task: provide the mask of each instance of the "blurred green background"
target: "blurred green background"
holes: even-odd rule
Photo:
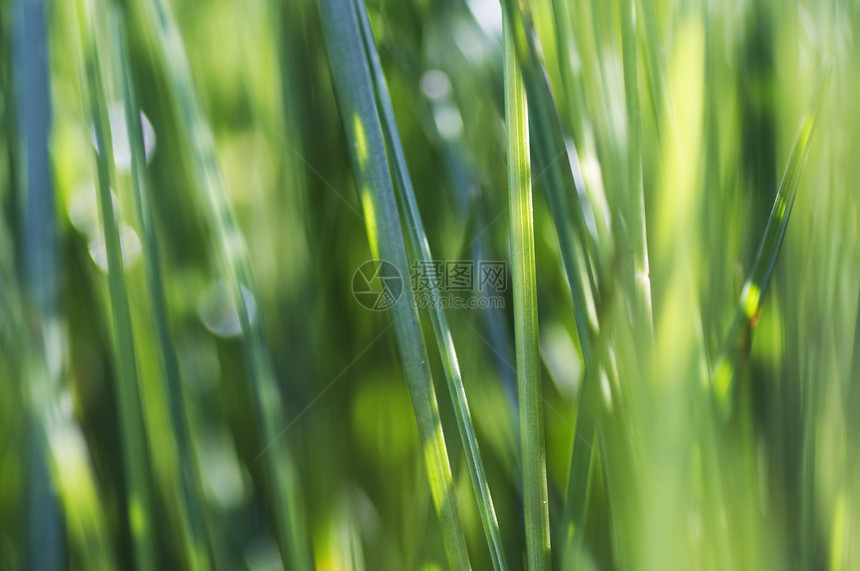
[[[367,311],[351,295],[353,273],[371,254],[342,121],[335,98],[318,2],[307,0],[82,0],[77,2],[1,0],[0,19],[0,568],[436,569],[448,566],[430,492],[413,409],[387,313]],[[850,569],[860,567],[860,398],[860,107],[860,4],[852,0],[658,1],[529,0],[541,57],[570,153],[556,158],[579,166],[604,260],[622,260],[633,247],[625,197],[632,141],[640,141],[654,333],[644,344],[632,321],[623,263],[608,262],[604,287],[619,291],[598,317],[603,350],[600,437],[576,431],[585,371],[572,301],[540,161],[533,166],[535,246],[550,519],[554,568]],[[438,260],[509,260],[501,7],[493,0],[367,0],[366,5],[429,243]],[[509,567],[523,568],[525,551],[511,291],[502,309],[459,309],[447,311]],[[738,337],[735,406],[726,423],[711,411],[706,387],[731,327],[795,139],[808,111],[818,118],[783,246],[754,324]],[[421,313],[463,529],[474,569],[492,566],[432,331]],[[93,110],[107,111],[113,142],[111,185],[125,270],[109,269],[111,235],[98,178]],[[145,202],[136,201],[124,109],[124,72],[144,116]],[[584,529],[572,530],[569,490],[574,443],[579,439],[594,453]],[[630,128],[620,22],[634,5],[641,129]],[[164,291],[161,302],[147,284],[154,266]],[[815,84],[827,75],[817,108],[810,108]],[[239,290],[247,315],[236,309]]]

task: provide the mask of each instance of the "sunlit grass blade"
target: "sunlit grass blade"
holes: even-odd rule
[[[527,99],[512,36],[516,30],[511,27],[509,14],[503,17],[506,138],[511,245],[511,270],[514,312],[515,349],[519,402],[519,414],[527,556],[528,568],[534,570],[550,569],[550,544],[541,377],[538,324],[533,209],[532,204]]]
[[[534,147],[540,161],[540,171],[546,178],[545,187],[558,238],[563,263],[573,298],[576,326],[585,369],[583,385],[578,401],[576,432],[579,436],[574,441],[565,510],[566,516],[571,518],[571,529],[564,536],[566,541],[573,541],[574,552],[583,539],[581,531],[586,514],[587,488],[599,414],[599,391],[595,384],[598,380],[599,364],[595,349],[599,328],[597,310],[599,305],[600,277],[606,263],[606,253],[602,252],[594,222],[594,215],[586,195],[575,146],[568,159],[568,152],[553,98],[540,59],[538,41],[527,5],[506,0],[502,2],[503,14],[510,26],[509,40],[513,40],[512,49],[522,68],[523,79],[529,100],[531,131],[534,137]],[[572,201],[573,218],[568,217],[568,198]]]
[[[221,271],[227,283],[243,334],[241,341],[249,378],[251,395],[262,452],[257,456],[265,465],[266,490],[274,505],[271,510],[276,522],[276,532],[284,561],[292,569],[302,570],[311,568],[310,542],[306,534],[304,511],[296,469],[289,448],[281,437],[285,422],[282,400],[266,345],[262,319],[250,320],[243,288],[258,300],[244,243],[229,202],[227,185],[220,167],[212,133],[197,101],[182,39],[169,7],[163,0],[137,3],[154,36],[153,45],[158,63],[166,71],[169,94],[175,107],[187,123],[189,142],[191,147],[196,190],[202,193],[203,215],[213,234],[214,242],[213,251]]]
[[[111,42],[115,65],[114,73],[121,85],[131,154],[132,186],[138,225],[141,231],[146,285],[152,309],[158,341],[160,363],[166,383],[172,427],[178,455],[182,498],[178,507],[183,521],[183,531],[189,533],[182,541],[189,569],[210,568],[211,564],[207,559],[208,550],[202,523],[204,514],[201,502],[203,495],[197,458],[189,439],[188,421],[183,400],[178,360],[174,343],[169,329],[163,282],[160,267],[160,255],[151,213],[151,198],[139,109],[132,81],[125,27],[124,15],[116,9],[111,12]]]
[[[386,152],[385,143],[374,93],[374,88],[355,5],[352,0],[325,0],[320,7],[329,56],[331,74],[341,116],[350,146],[354,174],[364,209],[368,235],[373,255],[393,265],[402,277],[410,275],[404,240]],[[402,298],[389,309],[401,362],[411,394],[433,498],[440,521],[446,550],[451,566],[456,569],[469,569],[469,560],[460,520],[446,448],[418,313],[412,305],[413,293],[406,287]]]
[[[123,468],[127,480],[126,505],[129,530],[134,544],[134,557],[138,570],[156,569],[158,556],[154,534],[156,519],[153,515],[153,502],[142,407],[141,403],[128,290],[121,248],[118,223],[112,201],[111,176],[114,158],[99,51],[96,45],[95,7],[91,0],[82,0],[78,6],[90,118],[93,122],[97,146],[94,150],[98,176],[97,189],[99,208],[108,261],[108,282],[115,353],[117,408],[119,412],[121,438],[123,443]]]
[[[596,315],[590,314],[595,304],[599,286],[598,275],[602,265],[593,215],[582,180],[575,148],[569,154],[553,98],[540,58],[536,35],[526,4],[503,0],[503,15],[508,21],[514,49],[522,71],[523,81],[528,95],[531,129],[537,159],[536,168],[542,175],[558,239],[564,266],[574,303],[574,314],[581,350],[587,364],[592,358],[591,346],[597,325]],[[572,211],[573,224],[568,215]]]
[[[443,309],[437,304],[430,304],[429,313],[454,408],[457,423],[492,560],[495,570],[507,568],[495,512],[465,391],[451,332]],[[377,96],[377,105],[388,150],[393,156],[393,164],[397,191],[407,213],[412,257],[429,265],[433,259],[418,206],[396,123],[386,82],[379,59],[363,0],[355,0],[356,8],[362,28],[363,37]],[[439,294],[438,288],[434,288],[434,293]]]
[[[808,112],[792,148],[764,233],[751,269],[742,290],[736,315],[712,371],[714,396],[719,413],[725,418],[731,414],[736,389],[738,368],[747,358],[751,350],[753,333],[758,321],[764,295],[773,272],[785,235],[798,188],[801,174],[810,150],[809,145],[829,77],[829,71],[825,71],[814,90]]]

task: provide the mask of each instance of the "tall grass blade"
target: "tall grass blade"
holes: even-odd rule
[[[169,328],[163,282],[160,267],[160,255],[151,213],[151,198],[139,109],[132,81],[124,14],[115,8],[111,12],[111,43],[116,77],[121,85],[131,154],[131,173],[134,202],[138,225],[141,232],[146,285],[152,309],[158,341],[160,363],[166,382],[172,428],[178,454],[182,498],[179,507],[184,530],[189,534],[182,546],[187,546],[186,563],[190,569],[203,569],[212,567],[206,556],[208,550],[202,523],[204,514],[200,501],[203,497],[199,466],[189,436],[189,426],[183,399],[178,360],[174,343]]]
[[[61,377],[66,361],[59,294],[62,262],[58,240],[54,188],[49,147],[52,121],[45,14],[42,2],[17,2],[14,7],[16,22],[12,69],[18,103],[17,155],[21,175],[19,223],[20,241],[12,241],[0,221],[0,239],[10,246],[0,256],[0,354],[7,368],[0,377],[0,383],[20,379],[21,385],[12,389],[21,400],[17,404],[4,393],[7,405],[21,406],[27,449],[21,472],[26,471],[27,531],[21,533],[27,568],[60,569],[73,559],[92,569],[112,569],[115,564],[93,471],[80,427],[61,405],[65,390]],[[18,244],[23,273],[20,280],[13,269],[12,244]],[[13,443],[5,451],[12,452],[16,447]]]
[[[123,447],[123,464],[127,485],[127,522],[134,545],[134,559],[138,569],[145,570],[158,568],[154,532],[156,519],[153,515],[153,503],[143,417],[128,291],[123,263],[118,224],[113,206],[110,187],[113,161],[113,152],[99,51],[96,45],[95,5],[92,0],[82,0],[78,5],[87,90],[90,105],[89,113],[95,128],[97,147],[94,151],[98,175],[98,202],[108,261],[108,282],[113,322],[113,334],[115,346],[117,397]]]
[[[18,135],[20,175],[24,192],[20,216],[21,246],[20,259],[23,265],[26,286],[33,298],[25,301],[33,306],[39,318],[33,337],[40,353],[31,357],[40,362],[43,373],[53,369],[54,375],[26,377],[28,385],[23,393],[38,394],[42,391],[56,395],[59,381],[56,375],[58,368],[50,366],[51,334],[56,324],[58,251],[53,188],[49,150],[49,132],[51,119],[47,37],[43,2],[18,0],[12,6],[16,32],[13,41],[13,70],[18,102]],[[62,543],[62,517],[52,488],[43,421],[34,405],[29,411],[28,492],[29,526],[27,539],[29,564],[35,568],[56,569],[61,568],[64,555]]]
[[[541,570],[550,568],[550,543],[540,359],[538,325],[533,210],[532,204],[527,99],[512,37],[515,31],[510,24],[510,15],[504,14],[504,75],[510,223],[515,342],[515,348],[519,402],[519,414],[528,569]]]
[[[497,520],[463,383],[454,343],[444,310],[437,304],[432,304],[429,313],[453,405],[458,427],[494,568],[498,570],[507,568]],[[356,8],[361,24],[363,37],[376,92],[378,109],[388,150],[393,156],[395,187],[401,200],[406,205],[412,257],[429,265],[433,259],[418,206],[396,123],[387,86],[363,0],[355,0]],[[438,285],[433,279],[434,293],[439,295]]]
[[[257,457],[264,461],[267,491],[274,504],[272,511],[276,520],[277,535],[283,559],[290,569],[302,570],[311,568],[310,542],[305,532],[304,513],[295,465],[288,447],[279,438],[285,424],[283,406],[273,367],[267,351],[262,320],[259,316],[251,323],[243,289],[258,299],[243,241],[228,200],[227,186],[220,168],[212,134],[195,96],[188,62],[180,34],[168,5],[162,0],[136,3],[154,34],[154,47],[159,64],[166,70],[170,95],[177,110],[187,120],[189,141],[192,149],[197,188],[203,195],[201,202],[205,207],[204,216],[214,235],[216,261],[229,287],[234,306],[237,310],[242,333],[242,347],[250,381],[250,387],[259,437],[264,443],[263,452]]]
[[[574,314],[584,365],[583,385],[578,399],[576,428],[564,515],[569,519],[569,528],[563,536],[575,557],[583,539],[582,531],[587,513],[588,483],[592,470],[593,448],[596,443],[597,425],[601,407],[599,386],[600,357],[597,350],[600,327],[598,311],[603,293],[600,276],[606,271],[609,258],[599,241],[592,208],[588,201],[575,145],[568,153],[561,125],[540,56],[541,51],[528,6],[511,0],[503,0],[503,14],[510,26],[513,49],[522,69],[523,79],[528,96],[529,118],[539,170],[547,180],[545,188],[574,305]],[[572,219],[567,215],[570,207]]]
[[[724,419],[731,414],[737,382],[738,367],[746,360],[751,350],[753,333],[758,321],[764,295],[773,272],[787,228],[793,205],[796,197],[802,171],[809,153],[809,145],[829,77],[829,70],[825,70],[814,90],[809,109],[791,151],[786,168],[779,186],[769,218],[752,267],[743,287],[734,321],[713,368],[713,391],[717,408]]]
[[[597,327],[596,316],[589,314],[589,308],[594,306],[598,292],[598,270],[602,264],[598,257],[597,236],[593,221],[593,213],[587,199],[575,147],[568,158],[568,150],[550,88],[539,56],[540,52],[528,7],[513,0],[502,0],[503,15],[508,22],[516,55],[522,70],[523,81],[528,95],[531,129],[534,136],[534,147],[538,160],[536,168],[546,179],[545,187],[553,218],[565,270],[573,298],[576,324],[581,350],[586,364],[592,360],[592,342]],[[573,214],[572,226],[569,217],[570,210]]]
[[[321,3],[321,12],[335,93],[350,147],[355,176],[364,209],[368,235],[373,255],[392,264],[402,276],[409,275],[406,251],[386,151],[382,128],[374,95],[374,88],[355,4],[352,0],[326,0]],[[404,296],[389,309],[394,328],[398,350],[412,398],[434,502],[440,520],[445,547],[450,564],[455,569],[469,569],[469,559],[461,526],[448,458],[418,314],[412,305],[412,292],[406,287]]]

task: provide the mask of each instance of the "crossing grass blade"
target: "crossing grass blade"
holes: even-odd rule
[[[437,304],[431,304],[429,313],[454,409],[458,427],[493,564],[496,571],[507,568],[497,520],[464,387],[453,339],[444,310]],[[429,266],[433,259],[421,217],[395,119],[388,90],[363,0],[354,0],[361,25],[365,48],[376,92],[376,101],[388,150],[393,156],[393,165],[398,195],[407,212],[411,251],[413,259],[422,261]],[[439,294],[438,288],[434,287],[434,294]]]
[[[108,261],[108,281],[115,349],[116,389],[123,447],[123,464],[127,485],[127,523],[134,545],[134,557],[137,568],[143,570],[156,569],[158,559],[154,534],[156,519],[153,515],[153,501],[146,441],[128,290],[120,242],[118,223],[112,202],[111,177],[114,162],[110,128],[105,100],[104,77],[96,42],[95,7],[92,0],[80,0],[78,7],[90,117],[94,126],[97,147],[94,151],[98,174],[97,189],[99,208]]]
[[[156,59],[165,72],[170,96],[175,107],[186,120],[188,140],[192,152],[195,189],[202,194],[200,202],[205,206],[203,215],[214,236],[213,254],[228,285],[234,306],[237,310],[242,336],[242,349],[250,380],[249,390],[253,404],[262,452],[256,457],[264,463],[265,488],[274,504],[271,511],[276,521],[277,536],[283,560],[290,569],[303,570],[311,568],[310,542],[303,525],[304,511],[296,468],[289,448],[280,437],[286,424],[280,392],[268,353],[261,317],[251,323],[243,289],[258,299],[242,237],[228,201],[227,185],[219,164],[212,133],[196,99],[187,58],[180,34],[168,5],[162,0],[135,3],[152,34]]]
[[[330,69],[342,120],[349,141],[354,172],[364,211],[369,239],[373,255],[392,264],[402,276],[409,276],[407,256],[386,151],[371,75],[355,3],[351,0],[326,0],[321,3],[321,13],[330,62]],[[413,293],[405,287],[404,296],[389,309],[401,362],[411,394],[433,498],[440,522],[449,564],[456,569],[469,569],[469,560],[460,520],[446,448],[418,313],[412,305]]]
[[[541,570],[550,568],[550,545],[548,505],[538,324],[533,211],[532,202],[527,99],[513,41],[509,15],[504,15],[504,75],[510,223],[515,346],[519,404],[519,414],[527,558],[529,569]]]
[[[737,384],[737,370],[747,358],[751,350],[753,333],[758,322],[763,300],[783,242],[799,185],[801,175],[810,150],[809,146],[829,76],[829,69],[825,69],[814,90],[809,108],[793,146],[761,241],[751,269],[743,287],[734,320],[713,368],[713,392],[718,413],[725,419],[731,415]]]

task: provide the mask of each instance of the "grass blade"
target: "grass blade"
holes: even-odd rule
[[[597,360],[594,349],[598,328],[598,316],[592,313],[598,301],[599,280],[595,273],[595,266],[600,269],[604,264],[598,257],[598,239],[594,228],[587,223],[594,216],[587,199],[575,146],[572,152],[572,160],[555,160],[560,157],[567,158],[568,152],[550,88],[540,60],[536,34],[527,5],[509,0],[503,0],[503,18],[508,24],[510,30],[505,40],[513,42],[512,48],[521,67],[533,124],[531,130],[535,137],[534,145],[541,173],[546,173],[547,181],[545,187],[558,239],[564,267],[574,304],[574,314],[585,370],[583,395],[579,400],[576,431],[591,440],[574,439],[573,459],[569,479],[566,512],[580,513],[582,517],[574,523],[574,530],[580,528],[585,514],[584,504],[587,492],[587,476],[590,472],[591,454],[597,411],[591,408],[591,399],[586,396],[597,392],[595,387],[589,387],[597,378]],[[568,216],[568,196],[572,199],[573,231]]]
[[[23,290],[8,272],[11,260],[0,260],[0,319],[4,320],[0,333],[0,352],[11,378],[22,379],[21,401],[29,448],[24,465],[27,471],[28,529],[26,567],[42,569],[60,569],[73,560],[88,568],[102,570],[116,567],[93,471],[81,427],[61,404],[68,388],[63,386],[61,375],[67,365],[63,347],[65,343],[59,299],[62,262],[59,249],[53,175],[49,148],[52,120],[45,16],[43,2],[18,2],[15,8],[17,20],[14,48],[14,73],[18,99],[18,120],[21,167],[20,255],[24,271]]]
[[[264,462],[267,492],[274,504],[273,510],[282,557],[290,569],[311,569],[310,543],[305,533],[303,509],[296,470],[290,451],[280,438],[285,423],[281,396],[267,349],[261,317],[251,323],[242,288],[258,299],[243,241],[228,200],[227,184],[220,168],[212,134],[195,96],[188,62],[181,36],[168,5],[162,0],[138,3],[146,20],[152,28],[157,59],[166,70],[170,95],[177,110],[187,120],[189,141],[193,150],[194,173],[197,178],[195,188],[205,194],[200,202],[206,207],[203,214],[213,233],[215,245],[213,249],[220,269],[226,280],[239,318],[242,335],[242,347],[250,381],[250,387],[259,437],[265,443],[258,457]]]
[[[484,469],[451,333],[444,310],[437,304],[430,304],[429,313],[444,369],[470,474],[494,568],[499,570],[507,567],[492,499]],[[397,190],[401,199],[406,206],[413,258],[429,264],[433,259],[421,217],[394,116],[390,98],[363,0],[355,0],[356,9],[361,22],[363,37],[377,96],[377,104],[388,149],[392,156]]]
[[[598,284],[595,268],[602,265],[598,258],[596,230],[588,221],[594,217],[586,197],[575,149],[571,153],[573,160],[566,160],[568,152],[558,115],[544,70],[540,60],[536,34],[526,5],[509,0],[503,0],[502,5],[504,18],[508,21],[514,49],[522,71],[523,80],[529,97],[528,101],[539,171],[547,178],[545,186],[558,238],[565,270],[573,298],[576,324],[580,345],[586,365],[592,361],[592,343],[597,326],[596,315],[589,315],[589,309],[594,307]],[[574,217],[572,232],[568,214],[571,209]]]
[[[115,74],[121,85],[131,153],[132,185],[138,225],[141,231],[146,283],[159,343],[161,365],[166,382],[171,421],[178,454],[182,497],[179,508],[183,522],[183,532],[190,534],[181,544],[188,547],[186,564],[192,569],[208,568],[212,565],[206,559],[207,547],[202,528],[203,509],[199,501],[203,496],[197,457],[190,443],[188,423],[183,400],[178,360],[173,340],[169,330],[165,297],[160,267],[160,256],[151,214],[149,179],[146,170],[146,162],[139,108],[132,83],[124,16],[115,9],[111,14],[111,36],[115,65]]]
[[[506,14],[504,19],[505,43],[505,101],[511,241],[516,366],[517,370],[524,503],[528,568],[536,570],[550,569],[550,550],[548,496],[546,473],[537,307],[536,280],[527,101],[512,36],[515,32],[510,25],[510,16]]]
[[[157,554],[153,532],[156,519],[152,515],[153,504],[142,407],[140,396],[129,299],[121,248],[118,224],[111,197],[111,173],[114,160],[99,51],[96,45],[95,7],[91,0],[82,0],[79,5],[87,92],[90,105],[89,112],[94,125],[97,147],[94,151],[98,175],[97,194],[108,264],[108,282],[112,315],[117,371],[116,386],[122,440],[124,449],[123,464],[127,485],[127,515],[130,534],[134,543],[134,557],[137,569],[145,570],[157,568]]]
[[[409,275],[407,258],[383,135],[375,99],[371,74],[365,54],[355,4],[349,0],[325,0],[321,5],[321,14],[330,60],[331,73],[342,118],[350,145],[355,176],[365,213],[368,235],[373,255],[390,263],[403,275]],[[448,458],[418,314],[412,305],[412,292],[406,287],[405,296],[390,308],[398,349],[412,398],[436,511],[440,519],[445,547],[451,566],[456,569],[469,569],[469,561],[459,516]]]
[[[34,395],[44,392],[53,396],[58,393],[58,362],[51,366],[51,333],[56,319],[58,279],[57,274],[58,253],[55,208],[49,151],[49,133],[51,118],[46,26],[43,2],[28,2],[20,0],[14,3],[15,36],[13,46],[13,69],[18,101],[18,138],[23,195],[20,228],[22,239],[20,256],[25,276],[24,283],[32,299],[20,300],[33,306],[39,319],[32,336],[39,351],[31,358],[40,364],[41,371],[27,377],[25,392]],[[38,411],[39,402],[28,410],[29,455],[28,460],[28,506],[30,517],[27,542],[29,547],[28,564],[36,568],[55,569],[61,567],[63,557],[61,515],[51,485],[45,427]]]
[[[737,312],[730,330],[713,370],[713,392],[718,410],[725,420],[731,413],[737,384],[736,379],[738,367],[748,357],[751,350],[753,331],[758,321],[763,299],[783,241],[798,188],[801,174],[809,152],[809,146],[830,71],[825,71],[814,90],[809,110],[793,146],[757,253],[741,293]]]

